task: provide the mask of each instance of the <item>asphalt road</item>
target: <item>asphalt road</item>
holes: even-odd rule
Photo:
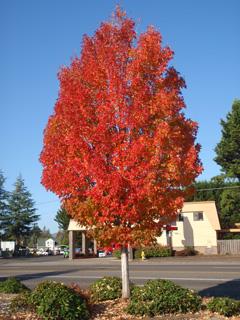
[[[130,280],[134,283],[140,285],[150,279],[169,279],[185,287],[197,290],[203,296],[231,296],[229,297],[240,299],[240,257],[216,257],[197,256],[195,257],[177,257],[153,259],[142,261],[136,261],[130,262]],[[39,282],[48,279],[68,283],[77,283],[83,288],[87,288],[94,281],[104,276],[121,276],[120,261],[112,258],[77,259],[73,261],[66,260],[61,256],[51,256],[49,257],[26,258],[0,259],[0,281],[10,276],[15,276],[20,279],[28,286],[32,288]]]

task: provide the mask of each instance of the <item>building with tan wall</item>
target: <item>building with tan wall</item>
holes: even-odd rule
[[[174,250],[181,250],[187,247],[192,247],[196,250],[203,254],[217,254],[217,231],[221,229],[218,216],[217,210],[214,201],[200,201],[196,202],[185,202],[183,207],[178,217],[176,222],[171,225],[178,227],[177,230],[169,231],[164,230],[162,236],[156,239],[158,243],[163,245],[167,245],[171,244]]]
[[[221,229],[217,211],[214,201],[199,201],[197,202],[185,202],[183,208],[179,214],[176,222],[171,225],[177,226],[177,230],[169,231],[164,230],[161,236],[157,238],[157,243],[164,245],[171,245],[174,250],[181,250],[187,247],[191,247],[203,254],[217,254],[217,231]],[[80,232],[82,239],[82,252],[85,253],[87,245],[86,242],[86,228],[79,225],[78,223],[71,219],[68,227],[69,235],[70,259],[74,257],[74,241],[76,232]],[[97,249],[96,241],[94,239],[94,253],[96,253]]]

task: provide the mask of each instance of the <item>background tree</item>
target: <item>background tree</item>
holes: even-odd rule
[[[56,237],[57,242],[61,245],[68,245],[69,243],[68,235],[68,231],[67,231],[70,219],[70,218],[65,208],[63,207],[61,207],[57,212],[56,216],[54,220],[58,223],[59,230]]]
[[[151,27],[137,38],[134,28],[136,24],[117,8],[113,21],[103,23],[92,37],[84,36],[81,57],[73,59],[70,67],[63,68],[59,74],[60,90],[54,113],[50,118],[44,136],[44,146],[40,157],[43,167],[42,183],[48,189],[56,193],[62,200],[69,214],[82,225],[87,226],[101,244],[120,243],[122,250],[123,297],[129,297],[127,245],[144,245],[153,242],[160,233],[164,224],[175,219],[178,210],[182,208],[185,196],[189,193],[188,187],[202,170],[198,156],[199,148],[195,143],[197,124],[184,116],[183,109],[185,105],[180,91],[186,85],[176,70],[168,65],[174,54],[168,47],[163,47],[160,33]]]
[[[0,172],[0,239],[2,238],[4,231],[4,226],[6,217],[8,210],[7,199],[8,201],[8,193],[4,188],[4,184],[6,179],[5,178],[1,170]]]
[[[212,178],[208,181],[199,181],[194,183],[194,187],[195,191],[194,194],[186,198],[186,201],[215,201],[217,209],[219,214],[220,222],[222,228],[228,228],[233,227],[235,223],[240,222],[240,209],[239,205],[240,191],[240,184],[236,181],[231,180],[233,179],[227,179],[224,175],[220,175]]]
[[[221,193],[220,204],[222,228],[224,228],[235,227],[235,223],[240,223],[240,188],[236,189],[227,189],[223,190],[222,195]]]
[[[37,242],[38,240],[41,236],[42,231],[38,225],[38,224],[34,223],[32,228],[30,238],[28,240],[28,246],[30,247],[34,247],[34,249],[37,245]]]
[[[60,245],[69,245],[69,240],[68,233],[67,231],[59,230],[56,235],[56,242]]]
[[[41,238],[47,239],[52,238],[52,233],[51,235],[50,229],[46,228],[46,227],[45,225],[41,231],[40,235],[40,239]]]
[[[70,219],[70,218],[65,208],[63,207],[61,207],[57,212],[56,216],[54,220],[55,221],[56,221],[60,230],[67,231]]]
[[[36,214],[36,210],[34,207],[34,201],[33,201],[30,193],[24,185],[24,181],[20,175],[14,184],[15,188],[12,193],[10,193],[8,200],[8,213],[4,225],[5,234],[8,239],[15,240],[18,245],[25,243],[27,238],[31,235],[31,232],[35,222],[39,219],[39,215]]]
[[[222,136],[221,140],[217,145],[215,149],[217,155],[215,160],[221,167],[222,171],[226,173],[230,177],[238,179],[240,182],[240,100],[235,100],[232,106],[232,111],[227,114],[226,121],[221,120],[222,132]]]
[[[225,180],[224,176],[217,176],[212,178],[208,181],[206,180],[202,181],[198,181],[194,183],[194,187],[195,191],[193,194],[186,198],[186,201],[216,201],[218,208],[220,208],[219,203],[220,205],[220,199],[223,188],[224,188],[231,185],[224,181]]]

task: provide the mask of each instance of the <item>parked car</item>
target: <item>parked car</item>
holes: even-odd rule
[[[100,257],[102,257],[111,256],[113,251],[113,247],[112,246],[108,246],[110,247],[98,248],[97,252],[97,256]]]
[[[97,251],[97,256],[100,257],[106,257],[107,255],[106,250],[102,248],[99,248]]]
[[[40,256],[46,256],[51,255],[51,254],[50,250],[46,249],[47,250],[42,249],[38,249],[36,252],[37,255]]]

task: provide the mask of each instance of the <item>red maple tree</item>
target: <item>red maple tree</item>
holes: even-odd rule
[[[71,216],[81,224],[87,226],[97,239],[104,244],[113,242],[121,244],[124,249],[127,245],[146,244],[153,241],[160,233],[163,225],[175,219],[178,210],[182,208],[185,196],[189,191],[189,187],[202,170],[198,155],[200,147],[195,142],[198,124],[186,118],[183,112],[185,105],[181,92],[185,85],[184,80],[174,68],[168,66],[174,52],[168,47],[163,47],[160,33],[151,26],[137,38],[134,21],[126,17],[118,7],[113,20],[102,24],[92,37],[84,36],[81,55],[73,59],[70,66],[62,68],[59,74],[60,87],[59,96],[55,106],[54,114],[50,117],[44,133],[44,145],[40,158],[43,168],[42,182],[45,187],[58,195],[62,200]]]

